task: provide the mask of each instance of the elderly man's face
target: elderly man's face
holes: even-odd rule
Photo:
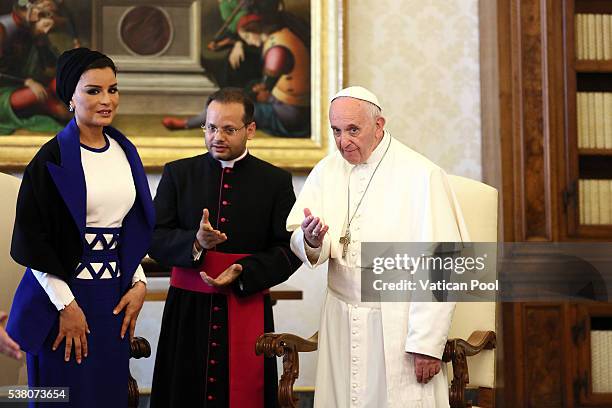
[[[336,99],[331,103],[330,112],[330,123],[336,144],[340,152],[345,160],[352,164],[358,164],[363,163],[368,159],[383,137],[385,120],[381,117],[376,118],[372,117],[369,107],[369,103],[358,99],[347,97],[341,97]]]

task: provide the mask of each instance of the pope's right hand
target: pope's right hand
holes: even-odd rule
[[[304,208],[304,214],[305,218],[301,225],[302,230],[304,234],[304,238],[309,246],[313,248],[318,248],[322,245],[325,235],[330,227],[323,223],[319,217],[314,217],[311,212],[308,208]]]
[[[63,339],[66,339],[64,359],[67,363],[70,359],[73,343],[75,351],[75,357],[78,364],[82,362],[82,357],[87,357],[88,351],[87,336],[90,332],[84,313],[75,300],[60,311],[59,326],[59,333],[52,347],[55,352]]]
[[[202,218],[200,224],[199,229],[196,235],[196,246],[199,246],[198,249],[212,249],[217,245],[227,240],[226,234],[214,229],[210,223],[209,218],[209,211],[206,209],[204,209]]]

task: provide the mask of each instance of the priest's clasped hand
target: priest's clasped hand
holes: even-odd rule
[[[212,249],[217,245],[227,240],[226,234],[214,229],[210,223],[209,218],[209,213],[208,209],[203,209],[203,215],[200,224],[199,229],[196,235],[196,246],[198,250],[205,249]]]
[[[232,264],[216,278],[212,278],[203,271],[199,273],[206,284],[215,287],[223,287],[227,286],[237,279],[242,272],[242,265],[238,264]]]
[[[434,376],[440,372],[441,368],[441,360],[430,356],[416,353],[412,353],[414,357],[414,364],[416,377],[418,382],[425,384],[429,382]]]
[[[314,217],[311,212],[309,208],[304,208],[304,214],[305,218],[301,225],[302,230],[307,244],[313,248],[317,248],[321,246],[323,242],[325,235],[330,227],[326,226],[319,217]]]

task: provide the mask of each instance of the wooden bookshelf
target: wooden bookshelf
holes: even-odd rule
[[[612,0],[495,0],[479,2],[482,9],[492,2],[495,6],[487,20],[480,19],[488,37],[481,37],[481,63],[483,126],[483,179],[501,190],[503,239],[508,242],[558,242],[595,243],[612,241],[612,225],[585,224],[586,206],[581,207],[579,186],[587,178],[591,186],[600,181],[612,180],[612,146],[596,143],[597,147],[584,144],[584,104],[580,105],[580,125],[577,99],[580,93],[612,92],[612,62],[607,58],[594,59],[582,48],[577,59],[576,38],[577,14],[612,14]],[[593,392],[590,334],[603,320],[609,332],[612,319],[612,298],[608,292],[607,303],[604,297],[577,304],[571,301],[502,303],[498,329],[499,334],[496,391],[498,408],[532,407],[595,408],[612,408],[612,392]],[[495,25],[494,37],[487,29],[489,20]],[[603,186],[612,196],[612,182]],[[494,49],[486,48],[495,37]]]
[[[612,156],[612,149],[592,149],[582,148],[578,150],[578,154],[582,157],[583,156]]]
[[[565,0],[563,45],[565,50],[565,75],[562,82],[565,93],[565,102],[563,107],[565,122],[565,137],[559,141],[559,147],[565,153],[566,162],[562,165],[559,177],[563,203],[557,216],[562,226],[559,232],[559,239],[570,241],[612,241],[612,98],[612,58],[610,49],[612,42],[612,28],[603,29],[603,24],[612,25],[612,1],[602,0]],[[568,397],[563,406],[584,407],[612,407],[612,391],[596,392],[593,371],[591,332],[593,327],[603,322],[608,331],[612,325],[612,303],[594,303],[569,307],[564,315],[570,328],[571,341],[568,345],[570,353],[577,358],[571,361],[571,377],[567,379]],[[600,33],[591,26],[580,26],[586,22],[592,24],[597,21]],[[578,59],[576,55],[589,55],[590,59]],[[575,17],[581,13],[581,22],[576,24]],[[592,59],[593,51],[602,58]]]
[[[608,407],[612,406],[612,392],[603,391],[597,391],[595,386],[596,380],[593,378],[595,361],[592,360],[592,333],[602,330],[607,333],[612,333],[612,305],[608,304],[584,304],[576,306],[576,319],[573,331],[573,338],[576,345],[577,363],[577,376],[574,386],[579,397],[577,399],[580,406],[599,407]],[[607,360],[608,356],[597,356]]]
[[[578,73],[595,73],[612,74],[612,60],[576,60],[575,65],[575,71]]]
[[[612,122],[605,116],[612,116],[612,105],[607,94],[612,95],[612,60],[609,55],[612,39],[607,36],[611,28],[604,30],[602,21],[612,25],[612,2],[599,0],[565,0],[565,4],[563,44],[566,52],[565,59],[565,87],[566,103],[564,107],[567,127],[563,148],[566,152],[566,181],[563,193],[564,212],[559,216],[565,219],[566,228],[560,235],[572,240],[577,239],[612,240],[612,223],[589,225],[583,224],[585,210],[580,207],[594,208],[590,200],[607,200],[608,191],[605,196],[598,196],[599,192],[579,192],[580,180],[612,180]],[[579,59],[576,55],[588,55],[592,57],[595,50],[599,57],[606,54],[606,58],[591,59]],[[582,19],[577,23],[578,13]],[[583,94],[584,99],[580,100],[579,94]]]

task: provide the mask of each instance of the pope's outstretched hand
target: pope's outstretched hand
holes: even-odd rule
[[[307,244],[313,248],[318,248],[323,244],[324,237],[328,230],[330,226],[325,225],[319,217],[314,217],[311,212],[309,208],[304,208],[304,214],[305,218],[301,225],[302,230],[304,234],[304,238]]]

